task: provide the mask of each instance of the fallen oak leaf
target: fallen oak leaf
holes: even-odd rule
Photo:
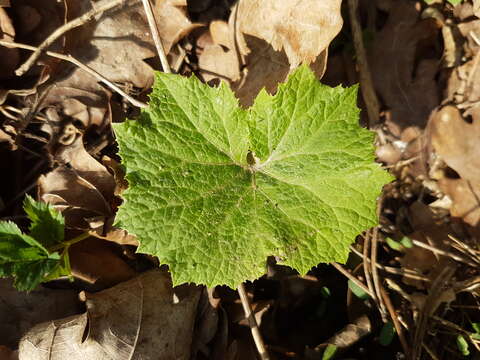
[[[169,276],[160,270],[155,270],[143,274],[133,279],[106,290],[93,294],[84,293],[87,311],[83,314],[40,324],[31,329],[20,341],[19,350],[20,358],[32,360],[53,360],[57,359],[84,360],[125,360],[135,358],[163,360],[176,359],[189,360],[197,306],[201,292],[200,288],[192,286],[186,287],[180,292],[176,292],[179,299],[178,303],[173,302],[173,291]]]

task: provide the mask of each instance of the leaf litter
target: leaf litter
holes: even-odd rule
[[[247,286],[248,294],[270,354],[282,358],[300,357],[321,358],[325,347],[339,339],[348,339],[340,354],[358,358],[360,353],[390,358],[427,353],[439,359],[462,355],[456,343],[459,336],[466,341],[470,352],[479,352],[471,323],[478,322],[478,251],[479,187],[476,175],[478,75],[478,1],[427,3],[383,0],[360,4],[360,17],[374,88],[381,103],[381,125],[377,127],[377,156],[397,178],[384,189],[380,201],[380,223],[376,236],[359,236],[346,266],[372,294],[376,292],[379,303],[357,300],[347,287],[344,276],[324,264],[310,271],[307,281],[288,268],[269,262],[266,276]],[[0,47],[2,65],[0,99],[0,169],[4,175],[0,189],[0,209],[3,219],[16,221],[25,234],[29,225],[20,207],[26,191],[61,211],[66,221],[65,239],[70,239],[85,230],[95,235],[69,248],[74,282],[65,278],[51,281],[33,291],[45,292],[45,299],[61,299],[61,288],[92,291],[88,298],[140,280],[139,274],[158,265],[158,259],[134,253],[139,240],[112,225],[125,185],[110,124],[136,117],[139,111],[85,72],[44,55],[27,74],[17,78],[13,73],[30,54],[17,48]],[[194,75],[214,86],[226,79],[244,107],[248,107],[263,86],[272,95],[299,63],[309,62],[317,77],[332,85],[358,83],[356,62],[349,28],[347,19],[341,19],[338,0],[324,3],[302,1],[294,8],[286,3],[274,8],[273,2],[241,1],[154,1],[156,19],[171,66],[181,75]],[[127,93],[144,101],[153,81],[153,70],[161,69],[140,1],[132,0],[63,35],[48,50],[73,54],[123,88]],[[190,314],[170,312],[174,318],[161,331],[186,330],[184,349],[200,359],[253,358],[256,351],[235,293],[221,287],[209,289],[210,298]],[[54,30],[92,8],[91,1],[23,1],[0,3],[2,40],[38,45]],[[59,341],[48,332],[53,321],[72,314],[82,314],[76,305],[64,313],[46,314],[23,324],[0,349],[0,354],[15,358],[21,335],[32,336],[39,345]],[[386,347],[379,346],[382,319],[392,319],[400,342],[395,339]],[[28,313],[42,314],[41,306],[30,305],[9,316],[9,324],[21,323]],[[103,343],[87,338],[97,356],[110,347],[118,348],[118,337]],[[409,236],[414,246],[398,251],[386,246],[385,236],[399,241]],[[138,304],[138,295],[146,290],[134,286],[127,291],[127,303]],[[315,6],[331,6],[329,27],[320,18],[326,11],[313,11]],[[82,337],[87,311],[75,319],[80,341]],[[39,321],[48,321],[35,329],[47,329],[46,333],[26,331]],[[454,263],[456,267],[452,280],[441,274]],[[100,317],[99,334],[113,323]],[[136,329],[133,321],[122,324],[126,334]],[[371,327],[353,330],[366,316]],[[13,302],[21,303],[20,292],[9,291]],[[328,287],[333,297],[322,298],[321,288]],[[111,306],[110,300],[99,300],[98,306]],[[180,293],[168,283],[169,295]],[[2,320],[9,309],[0,309]],[[314,26],[303,29],[308,19]],[[151,308],[169,308],[155,303]],[[149,351],[148,345],[134,351]],[[193,303],[197,295],[186,295]],[[354,267],[361,261],[366,269]],[[323,36],[311,36],[309,29]],[[365,337],[360,344],[358,334]]]

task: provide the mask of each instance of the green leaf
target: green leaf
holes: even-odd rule
[[[408,249],[413,247],[413,243],[411,239],[407,237],[403,237],[400,241],[400,244],[404,246],[402,247],[408,248]]]
[[[398,251],[403,251],[403,247],[402,244],[396,241],[389,237],[385,237],[387,238],[385,239],[388,246],[392,249]]]
[[[475,332],[475,333],[479,333],[480,335],[480,323],[478,322],[472,322],[471,325]]]
[[[394,337],[396,332],[393,324],[390,320],[389,322],[385,323],[380,331],[379,342],[381,345],[386,346],[390,345]]]
[[[61,256],[57,253],[50,253],[47,248],[63,242],[64,234],[64,219],[62,215],[46,204],[37,202],[27,195],[24,201],[24,209],[31,221],[29,236],[24,234],[14,222],[0,222],[0,277],[6,277],[11,276],[15,278],[14,285],[19,290],[27,291],[32,290],[40,283],[70,273],[69,266],[67,268],[68,256]]]
[[[324,351],[322,356],[322,360],[333,360],[337,351],[337,346],[332,344],[328,344]]]
[[[470,355],[469,347],[468,343],[465,338],[462,335],[458,335],[456,339],[456,341],[457,347],[463,356],[467,356]]]
[[[350,290],[351,290],[353,294],[362,300],[366,300],[370,298],[370,295],[366,292],[359,286],[354,282],[350,280],[348,280],[348,286]]]
[[[16,224],[9,222],[0,222],[0,277],[15,276],[15,287],[20,290],[33,290],[42,280],[42,279],[52,271],[58,262],[59,257],[58,254],[49,254],[47,250],[38,242],[33,238],[27,235],[23,234]]]
[[[234,288],[246,279],[254,279],[264,274],[266,257],[273,254],[303,274],[320,262],[346,261],[350,245],[358,233],[376,224],[376,199],[385,183],[392,179],[374,160],[373,133],[358,126],[357,88],[331,88],[321,84],[307,66],[302,66],[290,76],[287,83],[280,86],[275,97],[261,91],[250,110],[241,109],[229,86],[223,83],[217,88],[207,86],[194,77],[189,78],[157,72],[149,107],[145,109],[137,120],[114,125],[122,160],[126,168],[129,187],[123,194],[124,201],[117,214],[118,224],[139,238],[140,244],[138,251],[158,256],[161,262],[170,266],[174,283],[194,282],[212,286],[224,284]]]
[[[47,203],[35,201],[31,196],[27,195],[25,196],[23,207],[31,222],[29,230],[30,232],[30,236],[41,242],[44,246],[49,247],[63,242],[64,238],[64,218],[61,213],[55,210]]]

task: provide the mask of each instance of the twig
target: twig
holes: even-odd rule
[[[454,254],[448,251],[442,250],[426,244],[420,241],[414,240],[412,240],[413,245],[426,249],[436,254],[443,255],[443,256],[450,257],[455,260],[466,264],[470,266],[475,268],[478,267],[478,264],[472,262],[460,256]]]
[[[365,285],[353,275],[342,267],[341,265],[335,262],[332,262],[331,265],[333,266],[341,273],[354,283],[359,287],[373,299],[375,299],[373,295]]]
[[[142,0],[142,1],[147,18],[152,35],[163,70],[166,73],[171,73],[171,69],[167,59],[161,39],[158,30],[154,15],[152,10],[151,5],[149,0]]]
[[[413,270],[407,268],[403,269],[394,267],[386,266],[376,263],[375,266],[379,269],[392,274],[404,276],[404,277],[422,281],[428,282],[431,280],[426,277],[419,274]],[[363,259],[363,261],[370,263],[370,259],[364,257],[364,255],[354,247],[350,245],[350,250]]]
[[[430,287],[429,292],[421,309],[416,322],[415,332],[413,338],[413,342],[410,357],[412,360],[416,360],[421,357],[421,353],[423,338],[428,328],[428,321],[444,300],[442,300],[442,294],[445,290],[445,286],[449,283],[455,271],[454,265],[447,264],[435,278]]]
[[[249,323],[252,335],[256,346],[260,356],[262,360],[269,360],[269,356],[267,352],[255,318],[250,305],[245,288],[243,283],[240,283],[237,290],[239,294],[242,304],[244,310],[245,316]]]
[[[365,232],[365,233],[363,245],[363,256],[362,256],[364,261],[362,263],[364,271],[365,279],[368,288],[373,297],[374,302],[378,304],[378,300],[377,295],[374,290],[371,278],[371,273],[372,271],[371,266],[371,262],[369,258],[370,243],[371,235],[370,229]]]
[[[388,294],[386,290],[380,285],[379,289],[384,303],[392,321],[399,338],[402,347],[404,351],[407,359],[410,353],[410,349],[407,342],[401,325],[396,312]]]
[[[362,31],[357,14],[358,0],[348,0],[349,15],[350,19],[353,39],[357,61],[359,69],[360,85],[361,92],[366,106],[369,119],[369,127],[371,128],[379,123],[379,119],[380,107],[378,99],[374,89],[372,78],[369,70],[367,58],[362,36]]]
[[[40,56],[42,52],[46,49],[60,37],[70,30],[80,26],[92,20],[95,16],[122,4],[126,0],[103,0],[103,1],[95,3],[93,9],[92,9],[79,17],[69,22],[58,28],[43,41],[34,51],[30,56],[15,72],[18,77],[26,73]]]
[[[375,227],[372,232],[371,258],[371,268],[373,281],[376,294],[378,298],[378,302],[380,307],[380,313],[383,321],[386,322],[387,318],[386,313],[386,309],[381,292],[381,286],[377,268],[376,264],[378,244],[378,229],[379,228]]]
[[[148,106],[147,104],[137,100],[133,98],[122,90],[117,86],[104,77],[96,71],[88,66],[82,63],[78,60],[70,55],[66,55],[49,51],[44,52],[50,56],[69,62],[77,66],[86,72],[93,76],[113,90],[122,96],[127,100],[133,105],[139,107],[144,108]],[[38,48],[28,45],[0,40],[0,45],[7,47],[14,48],[19,48],[34,51]]]

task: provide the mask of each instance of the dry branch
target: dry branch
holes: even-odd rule
[[[139,107],[144,108],[148,106],[147,104],[137,100],[132,97],[126,93],[117,86],[93,69],[82,63],[78,60],[70,55],[66,55],[49,51],[44,52],[50,56],[69,62],[77,66],[81,69],[93,76],[126,99],[133,105]],[[19,48],[33,51],[36,52],[37,48],[29,45],[11,42],[0,40],[0,45],[11,48]]]
[[[89,11],[77,18],[69,22],[58,28],[43,41],[34,51],[27,60],[15,72],[17,76],[21,76],[29,70],[40,56],[43,51],[45,50],[59,38],[67,32],[75,28],[83,25],[89,22],[97,15],[125,3],[125,0],[102,0],[94,5],[92,10]]]

